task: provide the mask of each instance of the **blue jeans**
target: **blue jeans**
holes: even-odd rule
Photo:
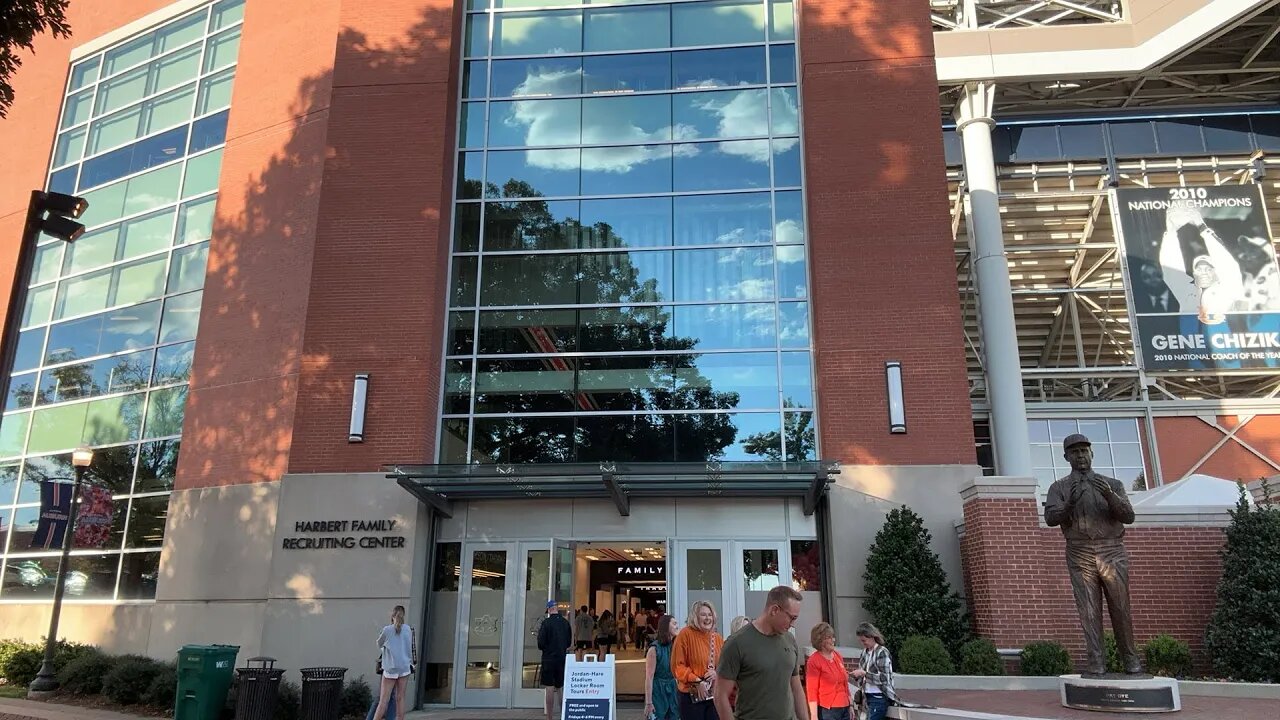
[[[868,711],[868,720],[883,720],[886,716],[888,708],[888,702],[883,694],[877,694],[867,693],[866,700]]]
[[[396,717],[396,694],[394,688],[389,698],[387,710],[383,718],[392,718]],[[375,696],[366,716],[366,720],[373,720],[378,704],[378,697],[375,690]]]

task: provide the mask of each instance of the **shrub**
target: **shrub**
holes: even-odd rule
[[[1154,637],[1144,646],[1143,650],[1148,671],[1158,675],[1170,677],[1181,677],[1190,672],[1192,661],[1190,650],[1188,644],[1167,634],[1162,634]]]
[[[16,652],[30,645],[30,643],[15,639],[0,640],[0,677],[4,677],[4,671],[10,658]]]
[[[1226,532],[1226,542],[1221,553],[1223,570],[1217,589],[1217,602],[1205,635],[1205,644],[1215,670],[1220,677],[1255,682],[1280,682],[1280,626],[1275,620],[1280,614],[1280,589],[1275,581],[1280,575],[1280,554],[1275,551],[1280,545],[1280,509],[1272,504],[1269,484],[1263,482],[1264,502],[1257,507],[1250,506],[1244,484],[1239,485],[1239,499]]]
[[[1124,673],[1124,665],[1123,660],[1120,656],[1116,639],[1112,630],[1105,630],[1103,638],[1104,642],[1105,662],[1106,671],[1110,673]]]
[[[177,675],[175,662],[161,663],[158,669],[142,698],[144,704],[160,709],[171,710],[175,707]]]
[[[60,640],[55,644],[54,661],[54,670],[60,673],[69,663],[88,653],[102,653],[99,649],[91,645]]]
[[[373,700],[373,694],[368,683],[364,680],[363,675],[345,682],[341,698],[341,711],[342,717],[364,717]]]
[[[1055,676],[1067,674],[1072,671],[1072,665],[1070,657],[1065,648],[1057,642],[1049,641],[1037,641],[1028,644],[1021,653],[1021,671],[1024,676]]]
[[[890,650],[896,655],[903,639],[915,635],[940,637],[945,647],[956,650],[971,637],[962,599],[950,587],[938,555],[930,549],[931,536],[920,516],[904,505],[889,512],[869,551],[864,577],[867,599],[863,605],[884,635]]]
[[[929,675],[955,675],[955,669],[946,647],[940,638],[915,635],[907,638],[902,644],[902,648],[898,654],[900,668],[902,673]]]
[[[22,687],[29,686],[39,672],[43,661],[43,646],[30,643],[23,643],[9,651],[0,672],[9,684]]]
[[[58,680],[62,690],[73,694],[84,695],[96,695],[101,693],[103,688],[103,679],[115,664],[112,658],[98,651],[81,654],[67,663],[58,673]]]
[[[280,686],[277,705],[273,720],[299,720],[300,714],[300,687],[295,683],[288,681],[283,681]]]
[[[134,655],[115,657],[111,669],[102,680],[102,693],[106,698],[119,705],[132,705],[140,702],[163,665],[153,659]]]
[[[995,646],[991,641],[985,638],[976,638],[965,643],[961,648],[960,654],[961,658],[959,671],[961,675],[984,676],[999,676],[1004,674],[1003,663]]]

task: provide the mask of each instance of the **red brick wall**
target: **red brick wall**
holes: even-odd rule
[[[926,0],[815,0],[801,4],[800,43],[813,327],[823,456],[851,464],[966,464],[975,462],[945,179],[931,29]],[[889,435],[884,362],[902,361],[908,434]]]
[[[277,480],[286,472],[292,445],[319,206],[331,113],[332,75],[341,1],[313,0],[300,12],[301,5],[264,0],[247,1],[206,282],[176,485],[179,489]]]
[[[344,0],[338,49],[310,299],[307,312],[298,415],[290,464],[291,472],[371,471],[391,461],[433,461],[442,347],[454,136],[453,114],[457,99],[453,0]],[[357,372],[370,373],[364,444],[347,443],[353,380]]]
[[[1084,646],[1064,560],[1065,548],[1060,529],[1039,526],[1039,509],[1034,500],[981,498],[967,501],[964,507],[965,533],[961,543],[963,570],[975,632],[1002,648],[1021,647],[1034,640],[1057,640],[1069,649],[1078,664],[1084,661]],[[1189,643],[1198,666],[1206,666],[1202,636],[1213,609],[1221,565],[1218,554],[1224,542],[1223,528],[1202,526],[1134,527],[1126,532],[1126,544],[1131,557],[1130,588],[1136,638],[1140,646],[1156,634],[1167,633]]]

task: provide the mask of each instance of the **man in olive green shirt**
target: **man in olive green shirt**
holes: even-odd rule
[[[714,699],[716,711],[721,720],[809,720],[807,701],[799,675],[802,655],[790,629],[798,618],[802,600],[800,593],[789,587],[779,585],[769,592],[762,614],[729,638],[725,643],[718,663]],[[737,688],[736,707],[731,707],[728,699]]]

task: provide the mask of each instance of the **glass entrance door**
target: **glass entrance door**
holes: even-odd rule
[[[540,684],[541,652],[537,645],[537,634],[544,619],[548,599],[561,592],[570,601],[573,584],[573,549],[571,544],[554,541],[465,545],[463,554],[460,610],[465,620],[458,643],[457,704],[464,707],[543,707],[543,691]],[[559,564],[551,548],[559,548]]]
[[[791,584],[791,571],[787,540],[761,540],[757,541],[675,541],[671,555],[675,581],[670,589],[671,603],[669,611],[684,624],[693,603],[700,600],[709,601],[716,608],[720,633],[727,633],[732,618],[739,615],[754,617],[761,612],[767,592],[779,584]]]
[[[518,561],[516,543],[464,545],[460,587],[461,591],[460,614],[464,619],[455,663],[457,683],[456,702],[465,707],[508,707],[516,675],[509,658],[520,622],[508,623],[505,619],[511,615],[519,618],[515,593],[523,567]]]

